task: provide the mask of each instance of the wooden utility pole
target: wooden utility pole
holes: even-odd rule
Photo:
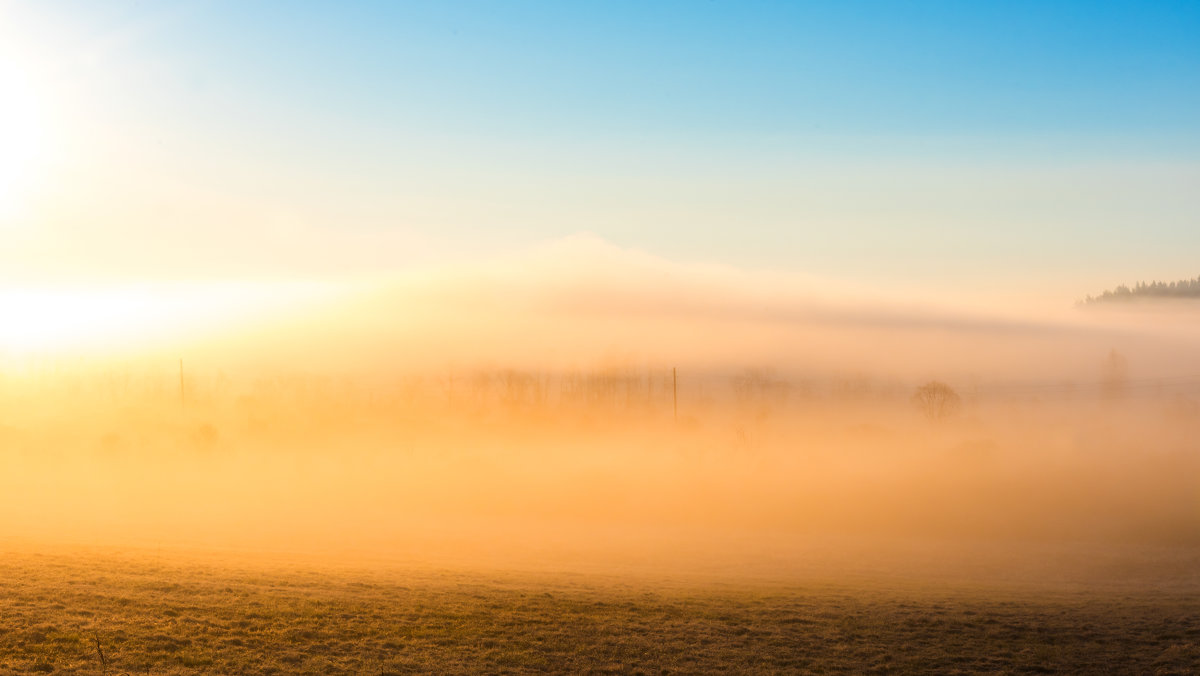
[[[673,393],[673,409],[674,419],[677,423],[678,417],[677,392],[677,371],[676,367],[672,367]]]

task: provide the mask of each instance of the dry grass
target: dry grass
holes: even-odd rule
[[[329,565],[287,566],[271,563],[54,550],[41,553],[25,550],[0,555],[0,673],[159,674],[210,673],[262,674],[551,673],[1138,673],[1185,674],[1200,671],[1200,595],[1186,573],[1169,584],[997,586],[915,583],[881,577],[873,581],[712,582],[654,580],[627,576],[476,572],[424,569],[350,569]]]

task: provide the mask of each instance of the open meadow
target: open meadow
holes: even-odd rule
[[[1108,552],[1105,560],[1047,580],[935,575],[947,562],[914,571],[860,571],[852,577],[807,566],[789,576],[778,570],[771,579],[620,572],[581,574],[377,565],[367,568],[288,562],[276,557],[230,559],[211,554],[56,548],[48,552],[6,546],[0,565],[0,673],[195,674],[614,673],[628,674],[749,673],[1043,673],[1192,674],[1200,663],[1200,586],[1196,582],[1197,554],[1174,551]],[[1060,558],[1084,554],[1059,547],[1040,552]]]
[[[1200,674],[1200,0],[882,1],[210,0],[0,0],[0,676],[519,674]]]
[[[186,380],[184,407],[167,374],[42,375],[10,384],[0,482],[6,539],[0,543],[0,670],[4,673],[156,674],[613,673],[1194,673],[1200,666],[1200,458],[1193,443],[1199,420],[1178,386],[1112,393],[1075,388],[1047,401],[981,387],[951,415],[935,417],[898,384],[866,380],[793,382],[756,372],[688,378],[677,421],[670,374],[632,370],[552,375],[511,371],[369,383],[302,377],[239,381],[223,374]]]

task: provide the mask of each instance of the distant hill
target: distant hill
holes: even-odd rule
[[[1115,302],[1125,302],[1137,300],[1159,298],[1200,298],[1200,277],[1167,283],[1156,281],[1150,283],[1138,282],[1133,288],[1121,284],[1112,290],[1106,290],[1101,295],[1094,297],[1089,295],[1080,304],[1086,305]]]

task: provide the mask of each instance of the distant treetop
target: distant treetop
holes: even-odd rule
[[[1167,283],[1156,281],[1149,283],[1139,282],[1132,288],[1121,284],[1112,290],[1106,290],[1101,295],[1094,297],[1089,294],[1081,304],[1087,305],[1099,303],[1129,301],[1150,298],[1200,298],[1200,276],[1195,279],[1188,279]]]

